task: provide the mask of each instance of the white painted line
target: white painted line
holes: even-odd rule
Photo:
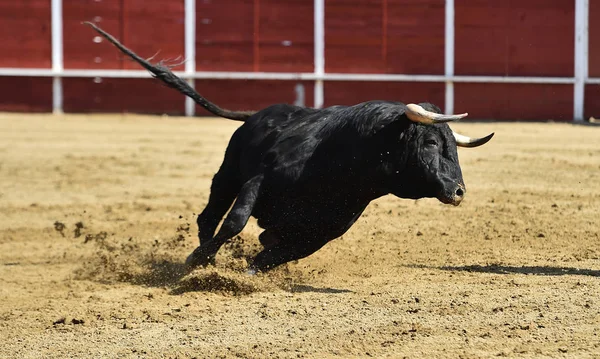
[[[454,82],[471,83],[511,83],[534,84],[573,84],[575,80],[570,77],[515,77],[493,76],[454,76],[450,79]]]
[[[514,83],[547,84],[575,84],[575,78],[571,77],[514,77],[492,76],[462,76],[395,74],[359,74],[327,73],[320,75],[313,73],[250,72],[196,72],[190,75],[181,71],[174,71],[176,75],[186,79],[254,80],[299,80],[314,81],[318,80],[327,81],[381,81],[404,82],[443,82],[447,81],[465,83]],[[68,69],[58,72],[48,69],[22,68],[0,68],[0,76],[64,77],[81,77],[85,78],[96,77],[121,78],[152,78],[146,70],[88,70]],[[600,78],[590,78],[585,81],[590,84],[600,84]]]

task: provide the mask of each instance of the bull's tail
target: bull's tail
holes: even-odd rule
[[[130,57],[151,73],[156,78],[162,81],[170,87],[175,89],[191,98],[202,107],[215,115],[233,120],[244,121],[255,113],[255,111],[232,111],[224,109],[209,101],[192,88],[188,83],[173,73],[168,66],[160,62],[155,65],[140,57],[122,44],[112,36],[92,23],[88,22],[83,22],[94,29],[122,52]]]

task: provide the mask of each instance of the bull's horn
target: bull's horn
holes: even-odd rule
[[[407,104],[406,107],[405,113],[410,120],[414,122],[425,124],[429,125],[437,123],[441,123],[459,120],[467,116],[469,114],[467,113],[456,115],[446,115],[440,114],[425,110],[424,108],[416,104]]]
[[[453,134],[457,144],[457,146],[462,147],[477,147],[482,145],[488,142],[494,135],[494,133],[492,133],[484,137],[480,138],[470,138],[470,137],[459,134],[453,131]]]

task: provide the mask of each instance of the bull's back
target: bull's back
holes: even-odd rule
[[[277,104],[266,108],[258,112],[246,120],[244,124],[234,133],[230,142],[230,146],[234,145],[239,152],[240,169],[242,176],[248,179],[263,170],[265,165],[265,155],[280,141],[282,134],[293,125],[304,119],[309,115],[318,111],[318,110],[285,104]]]

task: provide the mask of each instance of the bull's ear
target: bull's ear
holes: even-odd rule
[[[370,130],[369,132],[372,134],[384,132],[388,133],[391,132],[396,132],[403,129],[407,127],[410,121],[405,121],[408,119],[405,115],[404,110],[400,108],[401,109],[392,109],[385,111],[381,114],[375,117],[375,121],[365,121],[364,123],[365,127],[364,130]]]
[[[378,137],[383,141],[387,143],[396,143],[406,137],[407,133],[411,127],[414,123],[409,120],[402,114],[396,117],[396,120],[390,122],[381,127],[378,131],[376,131]]]

